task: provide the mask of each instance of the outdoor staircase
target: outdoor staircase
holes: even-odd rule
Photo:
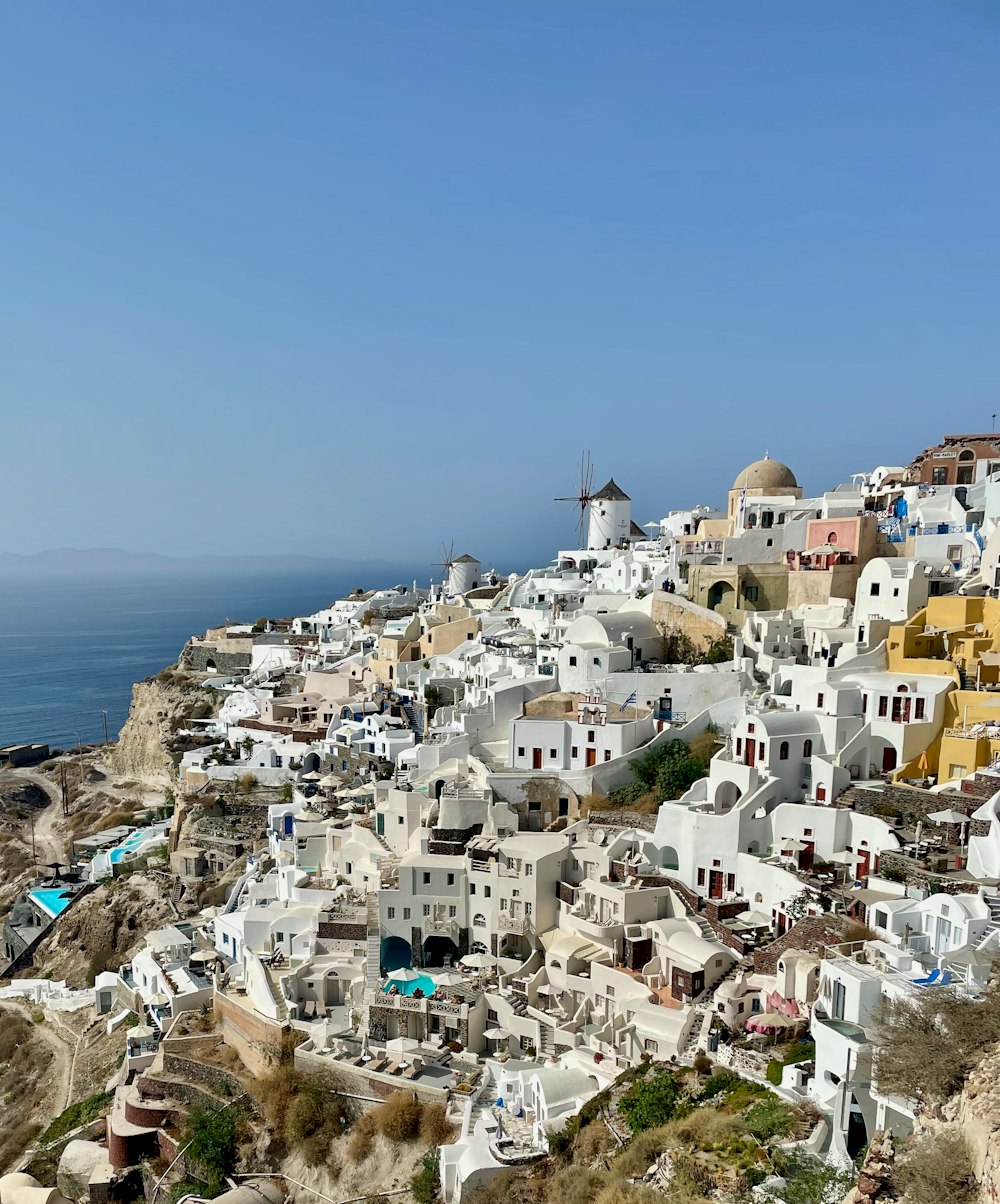
[[[424,732],[423,719],[423,713],[421,709],[415,708],[411,702],[402,698],[400,702],[401,709],[407,720],[411,728],[415,733],[418,741],[422,740]]]
[[[554,1054],[555,1050],[555,1046],[554,1029],[545,1023],[540,1026],[540,1044],[538,1052],[540,1056],[548,1057]]]
[[[709,1003],[699,1003],[692,1006],[694,1021],[690,1028],[683,1045],[679,1051],[678,1058],[680,1062],[690,1064],[699,1049],[707,1050],[707,1034],[706,1029],[711,1027],[711,1007]]]
[[[964,691],[965,690],[975,689],[975,686],[964,668],[957,666],[960,682],[960,689]]]
[[[376,893],[369,893],[367,897],[367,941],[366,964],[366,987],[373,990],[377,989],[380,977],[381,941],[379,914],[378,897]]]
[[[222,915],[232,914],[238,908],[242,894],[249,882],[257,876],[257,866],[253,864],[248,866],[231,891],[220,913]]]
[[[183,882],[180,877],[175,879],[170,896],[171,900],[175,905],[179,902],[184,893],[185,887]]]
[[[989,926],[991,931],[1000,931],[1000,896],[994,895],[984,894],[984,899],[990,911],[990,917]]]

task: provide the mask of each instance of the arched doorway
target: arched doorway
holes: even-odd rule
[[[381,945],[381,969],[384,974],[397,969],[410,967],[412,963],[412,953],[410,943],[399,937],[390,936],[383,939]]]
[[[664,869],[679,870],[679,859],[677,851],[673,847],[667,846],[661,850],[661,864]]]
[[[715,610],[721,607],[730,608],[736,595],[733,586],[725,581],[717,581],[709,588],[707,600],[708,609]]]
[[[738,803],[742,792],[736,784],[730,781],[721,782],[716,790],[715,801],[716,810],[720,812],[728,812]]]

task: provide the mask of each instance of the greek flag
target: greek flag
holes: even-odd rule
[[[629,706],[637,703],[637,692],[635,689],[620,707],[620,712],[624,712]]]

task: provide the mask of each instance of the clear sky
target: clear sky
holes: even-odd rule
[[[163,552],[283,552],[437,560],[442,538],[501,567],[538,560],[572,541],[574,518],[551,498],[573,490],[582,447],[633,496],[639,523],[682,505],[722,501],[737,469],[765,451],[791,464],[808,493],[880,463],[902,462],[946,431],[987,429],[1000,401],[1000,12],[995,0],[629,2],[449,3],[14,1],[0,12],[0,392],[4,434],[0,550],[106,545]]]

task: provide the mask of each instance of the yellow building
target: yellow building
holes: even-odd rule
[[[927,606],[905,623],[891,626],[887,640],[888,670],[898,673],[950,675],[959,688],[947,694],[943,731],[917,762],[901,767],[896,777],[936,775],[939,783],[958,780],[992,763],[1000,752],[1000,601],[990,598],[949,595],[929,599]]]

